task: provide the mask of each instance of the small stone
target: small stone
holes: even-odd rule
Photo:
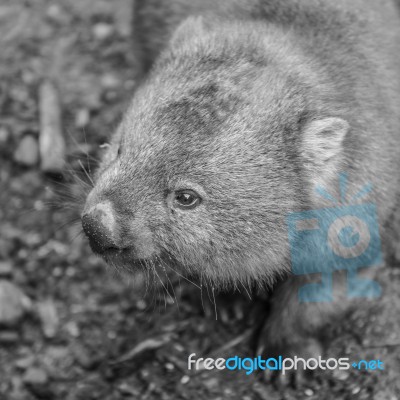
[[[0,144],[6,144],[9,140],[11,135],[10,131],[6,128],[4,127],[0,127]]]
[[[139,394],[140,394],[138,390],[134,387],[126,383],[123,383],[118,386],[118,390],[124,395],[133,396],[136,398],[138,398]]]
[[[179,352],[183,353],[185,350],[184,346],[180,345],[182,344],[176,343],[175,342],[174,347],[178,352]]]
[[[62,172],[65,166],[66,150],[66,145],[62,130],[62,115],[61,104],[57,87],[49,79],[41,83],[39,90],[40,131],[39,140],[39,146],[41,158],[41,170],[46,173],[55,174]]]
[[[80,336],[80,330],[76,322],[74,321],[69,321],[65,326],[65,328],[70,335],[75,338]]]
[[[13,269],[12,263],[8,261],[0,261],[0,277],[9,277],[12,275]]]
[[[101,22],[99,22],[94,25],[92,29],[93,34],[96,39],[101,41],[105,40],[109,38],[113,35],[114,31],[114,30],[113,26],[107,23]]]
[[[64,360],[69,357],[70,353],[70,351],[68,347],[60,345],[56,345],[52,346],[48,346],[45,357],[43,357],[42,360],[45,358],[49,364],[50,365],[52,365],[58,361],[63,360]]]
[[[82,97],[82,101],[85,106],[89,108],[89,110],[93,111],[97,111],[101,108],[102,104],[101,95],[101,88],[98,89],[100,90],[93,90],[89,93],[84,94]]]
[[[95,361],[91,356],[86,348],[81,345],[75,344],[72,348],[72,352],[76,361],[79,365],[85,369],[90,369],[94,366],[95,362]]]
[[[0,284],[0,325],[13,326],[18,323],[18,322],[24,314],[31,306],[31,302],[29,298],[16,286],[10,282],[1,279]]]
[[[139,311],[143,311],[146,310],[147,306],[147,304],[144,300],[140,300],[136,302],[136,307]]]
[[[13,241],[0,238],[0,257],[5,258],[11,255],[12,251],[15,249],[15,245],[13,242]]]
[[[308,390],[307,388],[304,392],[306,396],[310,397],[314,395],[314,391],[313,390],[308,388]]]
[[[116,332],[114,331],[111,331],[107,332],[107,337],[111,340],[115,340],[118,336]]]
[[[34,386],[39,385],[45,385],[48,381],[48,376],[46,372],[42,369],[33,367],[30,367],[26,372],[23,378],[23,380],[26,384]]]
[[[61,266],[56,266],[52,271],[52,275],[55,277],[61,277],[63,274],[63,268],[59,267]]]
[[[147,369],[143,369],[141,370],[140,371],[140,375],[142,379],[147,380],[149,378],[150,374],[150,373]]]
[[[360,394],[361,388],[357,386],[354,388],[353,387],[352,393],[353,395],[357,395],[359,392]]]
[[[42,324],[42,328],[45,338],[54,338],[56,334],[58,329],[59,323],[58,313],[54,303],[50,298],[48,300],[41,302],[37,305],[38,313]]]
[[[57,4],[53,4],[49,6],[47,10],[46,15],[48,19],[54,22],[61,23],[66,20],[65,19],[65,10],[64,10]]]
[[[17,343],[19,340],[19,336],[17,332],[13,331],[0,331],[0,343],[5,344],[10,344]]]
[[[30,97],[28,88],[21,84],[17,85],[16,85],[10,88],[9,95],[13,101],[20,103],[25,104],[29,101],[29,97]]]
[[[220,383],[220,381],[216,378],[212,378],[208,379],[203,382],[205,387],[209,390],[212,391],[219,387]]]
[[[350,376],[349,372],[345,370],[334,370],[333,373],[334,377],[339,380],[342,381],[346,381]]]
[[[186,384],[190,381],[190,377],[186,375],[184,375],[183,377],[182,375],[181,381],[180,379],[181,384],[185,385]]]
[[[166,363],[165,366],[165,368],[169,371],[173,371],[175,368],[174,364],[170,363]]]
[[[224,393],[227,398],[231,398],[233,394],[233,390],[229,388],[225,388],[224,391]]]
[[[26,356],[26,357],[18,359],[15,363],[15,366],[20,369],[22,370],[26,370],[28,368],[32,366],[35,361],[35,357],[33,356]]]
[[[9,393],[9,399],[12,400],[22,400],[26,398],[26,394],[24,392],[23,387],[23,383],[21,377],[17,376],[13,376],[11,379],[11,390]]]
[[[110,73],[105,73],[101,78],[101,84],[103,88],[107,90],[111,90],[115,89],[119,87],[121,83],[119,79],[115,75]]]
[[[111,103],[115,102],[118,98],[118,95],[116,91],[114,90],[107,90],[105,93],[103,98],[106,103]]]
[[[22,71],[21,76],[22,81],[27,85],[32,85],[36,83],[37,77],[36,73],[28,69],[26,69]]]
[[[10,190],[16,194],[27,196],[31,195],[32,191],[33,191],[42,186],[42,181],[38,171],[34,170],[30,170],[22,175],[20,175],[18,179],[14,179],[10,184]],[[35,218],[35,214],[32,212],[31,214],[27,214],[26,217],[28,218],[30,217]]]
[[[75,117],[75,124],[76,128],[80,129],[84,128],[89,124],[90,120],[90,113],[88,109],[87,108],[83,108],[79,110],[78,110]]]
[[[39,158],[39,148],[37,140],[31,135],[25,135],[22,139],[17,148],[14,154],[14,160],[18,163],[24,166],[31,167],[37,165]]]

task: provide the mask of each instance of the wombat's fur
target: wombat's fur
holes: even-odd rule
[[[349,178],[348,194],[354,194],[365,183],[372,182],[375,190],[368,200],[377,204],[383,245],[386,256],[392,255],[399,231],[398,200],[400,189],[400,24],[398,2],[391,0],[136,0],[134,23],[135,49],[141,65],[142,80],[99,170],[95,187],[88,199],[84,214],[100,209],[101,223],[96,229],[85,228],[94,243],[106,236],[113,254],[101,251],[110,262],[132,268],[167,263],[214,285],[237,287],[275,282],[277,277],[288,277],[276,292],[271,318],[264,331],[263,341],[272,346],[281,345],[299,355],[316,350],[310,338],[329,316],[345,307],[345,303],[303,304],[298,302],[297,290],[305,280],[290,277],[290,259],[285,218],[292,212],[331,205],[314,194],[315,184],[322,185],[338,199],[337,173],[347,171]],[[173,208],[174,191],[187,189],[196,191],[203,202],[191,211]]]

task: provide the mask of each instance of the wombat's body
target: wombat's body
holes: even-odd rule
[[[286,217],[293,212],[330,206],[315,194],[315,185],[323,185],[334,197],[339,198],[337,175],[342,171],[348,174],[348,196],[354,195],[364,184],[371,182],[375,189],[367,200],[377,205],[385,256],[392,255],[399,232],[398,200],[400,191],[400,20],[398,4],[390,0],[171,0],[136,0],[134,33],[143,79],[99,171],[96,185],[87,202],[83,223],[94,249],[111,262],[132,268],[155,266],[159,263],[172,263],[174,267],[219,287],[271,283],[291,270]],[[306,351],[303,341],[333,313],[343,308],[344,303],[304,304],[298,302],[297,290],[305,281],[289,277],[276,293],[271,319],[265,330],[265,342],[272,345],[281,344]]]

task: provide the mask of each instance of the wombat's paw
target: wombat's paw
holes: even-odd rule
[[[305,338],[295,337],[293,341],[277,342],[273,340],[266,340],[267,336],[260,335],[258,344],[257,355],[261,355],[264,360],[271,358],[278,360],[277,370],[266,369],[263,373],[263,380],[274,385],[277,389],[289,386],[296,388],[303,386],[312,375],[312,371],[304,369],[304,363],[298,359],[308,360],[312,358],[317,360],[322,354],[322,347],[318,340],[313,338]],[[279,356],[282,356],[281,366],[279,366]],[[297,368],[295,368],[295,357],[297,357]],[[268,365],[275,367],[273,362]]]

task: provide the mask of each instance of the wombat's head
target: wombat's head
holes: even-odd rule
[[[280,66],[269,60],[264,44],[251,33],[221,27],[211,32],[205,31],[200,21],[191,21],[190,28],[200,31],[191,36],[182,27],[172,42],[171,47],[161,58],[148,79],[138,90],[105,156],[97,176],[95,187],[89,195],[83,214],[83,226],[93,249],[112,264],[134,270],[138,268],[158,268],[165,265],[221,284],[267,280],[287,266],[287,236],[285,219],[289,212],[300,209],[307,201],[310,182],[326,175],[338,152],[348,124],[337,118],[325,118],[311,121],[317,112],[303,91],[300,77],[283,71]]]

